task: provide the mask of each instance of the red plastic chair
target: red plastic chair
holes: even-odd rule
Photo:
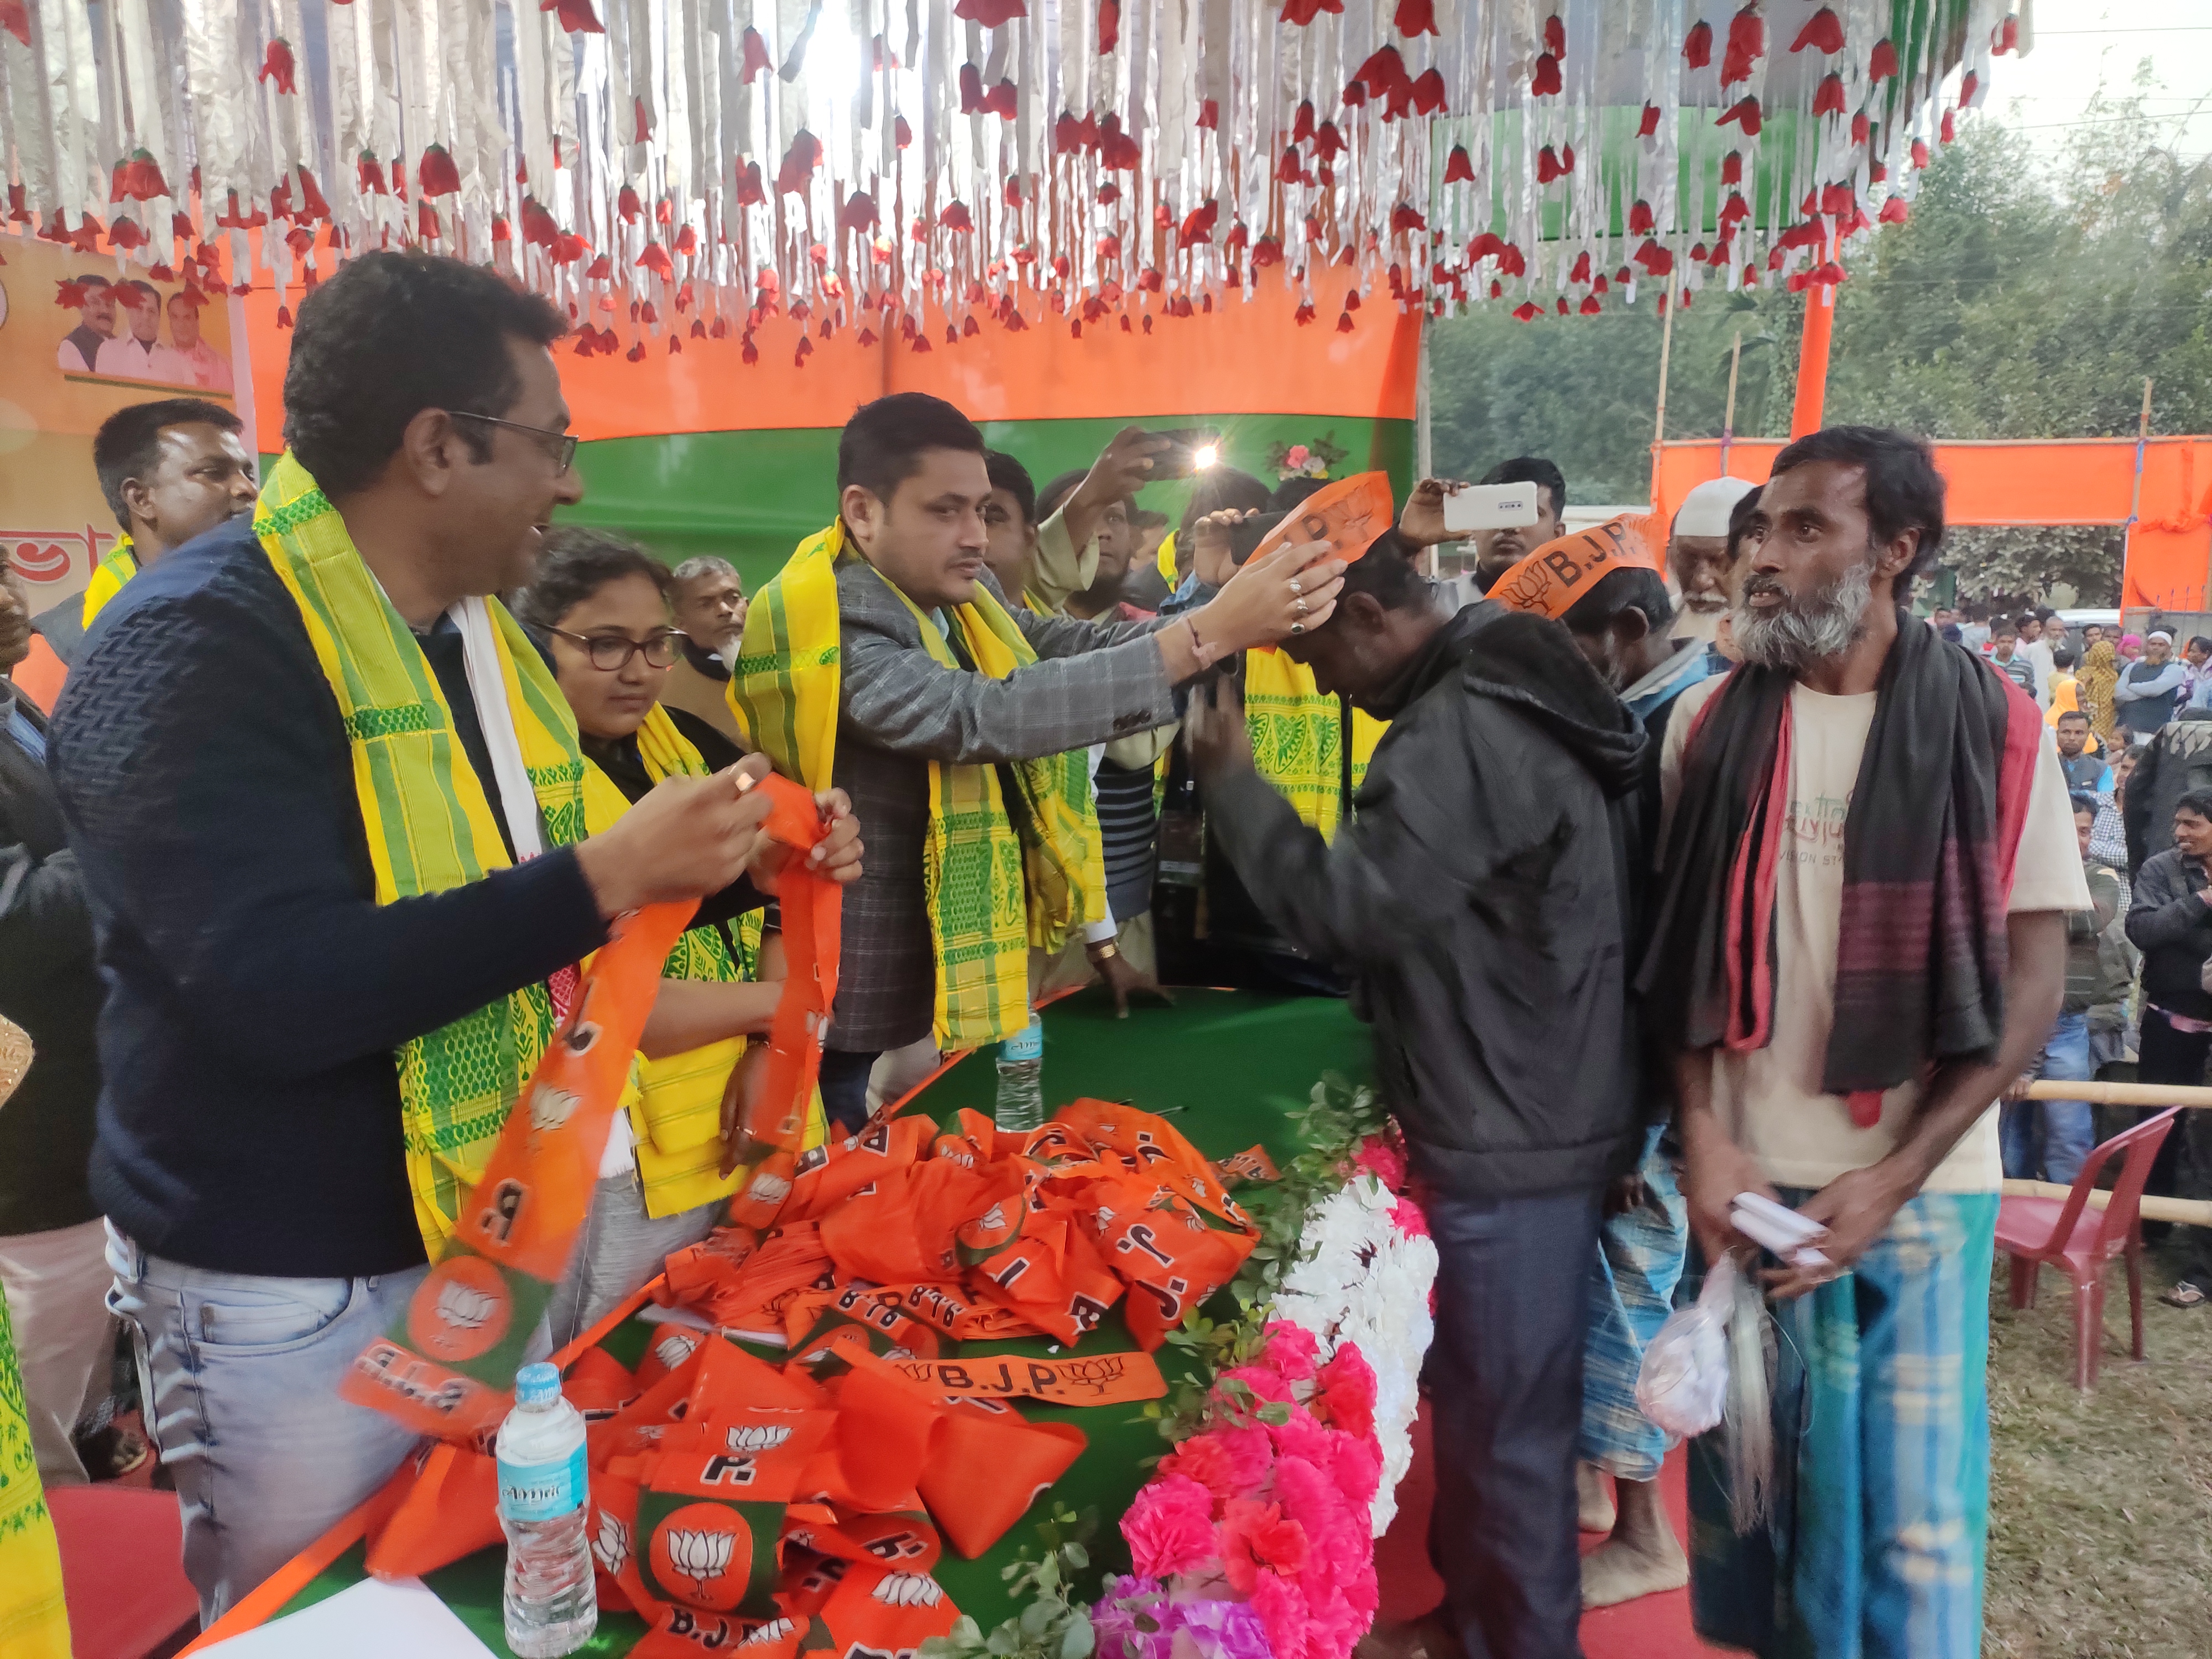
[[[2182,1107],[2169,1108],[2092,1150],[2065,1200],[2009,1195],[2001,1200],[1996,1243],[2010,1255],[2009,1306],[2019,1310],[2033,1306],[2041,1266],[2061,1267],[2073,1282],[2076,1342],[2075,1382],[2084,1392],[2094,1388],[2101,1343],[2106,1270],[2116,1257],[2124,1257],[2130,1295],[2133,1358],[2144,1359],[2139,1207],[2142,1189],[2158,1151]],[[2106,1163],[2123,1151],[2127,1155],[2106,1206],[2101,1212],[2087,1206],[2087,1199]]]
[[[50,1487],[45,1494],[56,1526],[75,1659],[146,1659],[147,1655],[177,1652],[198,1628],[198,1597],[181,1569],[181,1525],[177,1498],[173,1492],[105,1484]]]

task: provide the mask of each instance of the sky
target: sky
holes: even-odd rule
[[[2204,0],[2031,0],[2034,46],[2025,58],[1998,59],[1984,112],[2024,131],[2042,155],[2054,157],[2087,116],[2087,106],[2101,84],[2109,96],[2132,93],[2138,66],[2148,58],[2155,82],[2141,89],[2147,112],[2160,120],[2168,142],[2180,155],[2197,161],[2212,155],[2212,6]],[[2021,11],[2030,12],[2030,0],[2021,0]]]

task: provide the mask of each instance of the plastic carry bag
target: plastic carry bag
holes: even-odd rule
[[[1765,1517],[1774,1465],[1764,1297],[1732,1254],[1723,1255],[1709,1271],[1695,1304],[1671,1313],[1644,1352],[1635,1391],[1638,1407],[1656,1425],[1678,1438],[1700,1435],[1723,1425],[1732,1522],[1738,1534],[1748,1533]]]

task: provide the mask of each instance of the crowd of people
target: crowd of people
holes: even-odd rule
[[[1297,508],[1323,481],[1184,470],[1174,439],[1134,428],[1044,487],[951,404],[908,392],[864,405],[843,428],[817,534],[752,594],[720,558],[668,564],[623,537],[554,521],[583,496],[547,304],[456,261],[374,253],[350,261],[301,304],[284,386],[286,453],[261,477],[227,409],[185,398],[125,409],[101,433],[96,465],[125,540],[81,602],[32,619],[12,574],[0,588],[0,672],[43,649],[67,672],[53,708],[12,693],[0,758],[0,1012],[31,1033],[38,1058],[0,1121],[0,1262],[46,1480],[109,1474],[131,1447],[87,1457],[86,1408],[107,1389],[118,1316],[143,1361],[146,1431],[183,1508],[185,1566],[212,1620],[383,1482],[410,1448],[396,1423],[339,1399],[340,1376],[419,1284],[611,917],[659,899],[700,903],[668,965],[569,1274],[544,1312],[539,1352],[586,1330],[714,1224],[746,1170],[740,1123],[785,968],[775,896],[793,854],[763,833],[769,768],[814,791],[825,834],[807,859],[843,886],[842,966],[808,1144],[851,1132],[950,1048],[1035,1055],[1043,996],[1096,976],[1126,1012],[1195,958],[1217,982],[1346,994],[1373,1030],[1376,1079],[1404,1136],[1442,1261],[1427,1383],[1438,1488],[1430,1541],[1446,1601],[1374,1645],[1439,1659],[1574,1655],[1582,1611],[1690,1583],[1699,1630],[1761,1654],[1977,1653],[1987,1510],[1986,1295],[2002,1176],[2068,1177],[2088,1146],[2087,1107],[1997,1100],[2026,1075],[2072,1079],[2136,1049],[2144,1077],[2199,1081],[2212,1041],[2212,799],[2164,734],[2187,728],[2208,649],[2172,664],[2160,632],[2120,672],[2112,644],[1912,612],[1944,541],[1944,488],[1923,442],[1887,429],[1832,428],[1786,446],[1766,481],[1702,484],[1668,524],[1561,535],[1566,481],[1539,457],[1503,462],[1488,480],[1539,486],[1539,523],[1478,534],[1464,579],[1434,577],[1453,481],[1424,480],[1361,545],[1243,534],[1252,514]],[[1757,1255],[1731,1217],[1747,1191],[1795,1206],[1822,1230],[1820,1267],[1765,1265],[1776,1341],[1771,1514],[1740,1533],[1726,1455],[1693,1446],[1690,1550],[1658,1501],[1667,1440],[1633,1398],[1644,1347],[1711,1262]],[[2171,850],[2148,853],[2136,811],[2153,771],[2171,786]],[[1201,927],[1169,869],[1204,884]]]

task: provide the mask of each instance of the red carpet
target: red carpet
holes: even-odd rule
[[[1398,1492],[1399,1510],[1392,1528],[1376,1545],[1382,1619],[1394,1621],[1413,1618],[1437,1605],[1443,1587],[1428,1563],[1425,1540],[1435,1489],[1425,1411],[1413,1426],[1414,1463]],[[1582,1621],[1581,1634],[1586,1659],[1696,1659],[1736,1651],[1707,1645],[1692,1633],[1686,1589],[1587,1613]],[[1667,1459],[1661,1484],[1678,1536],[1687,1537],[1682,1454],[1679,1449]],[[1583,1535],[1585,1553],[1602,1541],[1595,1534]]]

